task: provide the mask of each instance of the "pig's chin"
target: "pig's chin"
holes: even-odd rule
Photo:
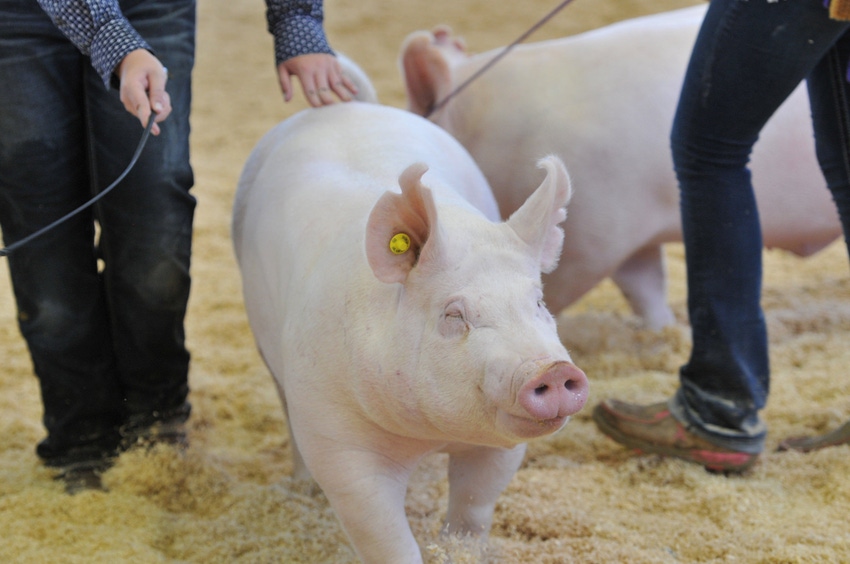
[[[497,426],[504,432],[522,439],[530,439],[550,434],[558,431],[566,425],[571,416],[564,416],[541,420],[528,417],[517,416],[504,411],[500,411],[497,420]]]

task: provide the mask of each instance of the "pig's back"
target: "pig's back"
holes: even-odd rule
[[[399,109],[375,104],[351,102],[301,112],[277,125],[262,138],[249,157],[239,181],[234,207],[234,237],[241,236],[243,222],[253,206],[254,212],[264,214],[267,208],[279,210],[292,206],[316,206],[334,202],[319,219],[308,213],[311,223],[326,219],[329,227],[337,225],[334,214],[343,213],[349,218],[356,216],[364,219],[372,205],[382,193],[388,190],[399,191],[397,180],[400,173],[414,162],[425,162],[429,167],[425,182],[438,193],[450,184],[462,190],[460,195],[493,220],[499,220],[498,211],[485,179],[467,151],[452,137],[426,120]],[[450,189],[437,195],[443,198],[455,198]],[[293,219],[297,222],[305,216],[299,215]]]
[[[705,8],[697,7],[630,20],[574,36],[520,46],[470,86],[468,94],[456,97],[451,116],[440,122],[467,147],[489,179],[505,216],[517,208],[536,183],[524,164],[551,152],[563,157],[579,190],[572,210],[577,214],[589,188],[605,185],[618,190],[621,180],[653,187],[660,176],[670,181],[669,132],[685,66]],[[460,83],[497,54],[498,50],[472,57],[453,80]],[[614,171],[627,177],[612,177]]]

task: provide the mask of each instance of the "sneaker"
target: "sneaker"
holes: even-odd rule
[[[63,481],[66,493],[73,495],[87,490],[108,491],[103,485],[101,479],[101,475],[112,466],[114,459],[101,458],[88,461],[80,461],[71,463],[58,467],[59,473],[54,476],[54,480]]]
[[[118,453],[117,449],[118,437],[116,433],[96,437],[88,443],[69,447],[57,443],[54,437],[49,437],[37,444],[36,451],[46,467],[57,470],[54,480],[64,482],[66,493],[75,494],[85,490],[97,490],[106,491],[101,482],[101,475],[113,465]]]
[[[846,444],[850,444],[850,420],[838,428],[828,433],[820,435],[788,438],[779,443],[778,450],[783,451],[793,450],[806,453],[828,447]]]
[[[158,443],[170,444],[185,449],[188,445],[185,423],[188,419],[191,411],[191,405],[185,401],[181,406],[165,411],[156,411],[131,415],[119,431],[121,435],[121,450],[127,450],[135,445],[148,446]]]
[[[673,417],[666,402],[643,406],[631,404],[613,399],[609,399],[598,404],[593,412],[593,419],[600,431],[619,443],[645,453],[650,453],[679,458],[702,465],[708,470],[716,472],[742,472],[750,468],[758,458],[758,454],[735,451],[715,445],[688,431],[685,426]]]

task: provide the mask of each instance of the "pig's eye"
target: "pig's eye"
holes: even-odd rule
[[[443,314],[440,325],[440,333],[447,337],[459,336],[465,334],[469,329],[463,305],[458,302],[453,302],[446,307]]]

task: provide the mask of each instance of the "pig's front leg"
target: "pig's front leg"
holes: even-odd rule
[[[302,456],[297,444],[294,434],[290,432],[290,446],[293,462],[293,477],[296,481],[303,482],[313,482],[312,476]],[[286,421],[289,421],[288,416]]]
[[[422,564],[422,555],[408,523],[404,505],[409,476],[419,457],[402,462],[398,458],[349,444],[343,447],[338,441],[319,445],[313,444],[303,452],[315,478],[324,492],[356,552],[362,561],[367,564],[397,563],[402,564]]]
[[[636,315],[642,318],[649,329],[657,330],[675,323],[675,318],[667,302],[666,271],[662,245],[655,245],[640,249],[620,265],[611,278],[621,291]]]
[[[489,532],[497,499],[507,486],[522,462],[525,452],[526,444],[521,444],[511,449],[506,449],[487,447],[471,447],[461,450],[449,451],[449,468],[448,472],[449,490],[449,500],[444,532],[479,535],[485,535]]]

